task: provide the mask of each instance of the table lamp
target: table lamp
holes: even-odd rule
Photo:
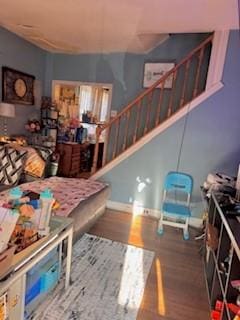
[[[3,117],[4,119],[3,132],[4,130],[4,136],[7,136],[7,118],[14,118],[15,116],[15,105],[7,103],[1,102],[0,105],[0,117]]]

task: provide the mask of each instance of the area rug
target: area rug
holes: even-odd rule
[[[38,314],[37,319],[48,320],[135,320],[141,303],[147,278],[154,258],[154,253],[150,251],[91,235],[86,234],[73,246],[72,270],[71,274],[72,284],[68,290],[64,291],[64,282],[63,280],[51,294],[49,298],[41,307]]]

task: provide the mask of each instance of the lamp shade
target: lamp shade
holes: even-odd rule
[[[7,117],[11,118],[15,117],[15,105],[7,103],[1,102],[0,105],[0,116],[5,117]]]

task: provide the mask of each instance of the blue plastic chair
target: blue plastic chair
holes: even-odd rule
[[[187,174],[179,172],[169,172],[166,177],[164,183],[162,206],[161,215],[158,226],[158,234],[163,235],[163,225],[169,225],[174,227],[183,228],[183,236],[185,240],[189,239],[188,225],[189,221],[189,217],[191,216],[190,203],[193,185],[193,180],[191,176]],[[164,220],[164,216],[165,217],[175,218],[175,221]],[[184,223],[177,222],[178,218],[186,222]],[[181,197],[181,201],[173,199],[177,197]]]

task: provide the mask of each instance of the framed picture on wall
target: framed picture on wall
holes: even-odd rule
[[[173,68],[174,68],[175,64],[173,63],[152,63],[148,62],[144,64],[144,73],[143,88],[147,88],[151,86],[164,75]],[[165,83],[164,88],[168,89],[172,89],[173,76],[169,76],[165,81]],[[162,85],[157,86],[160,88],[161,86]]]
[[[34,105],[34,83],[35,77],[31,75],[6,67],[2,67],[2,98],[3,102],[19,104]]]

